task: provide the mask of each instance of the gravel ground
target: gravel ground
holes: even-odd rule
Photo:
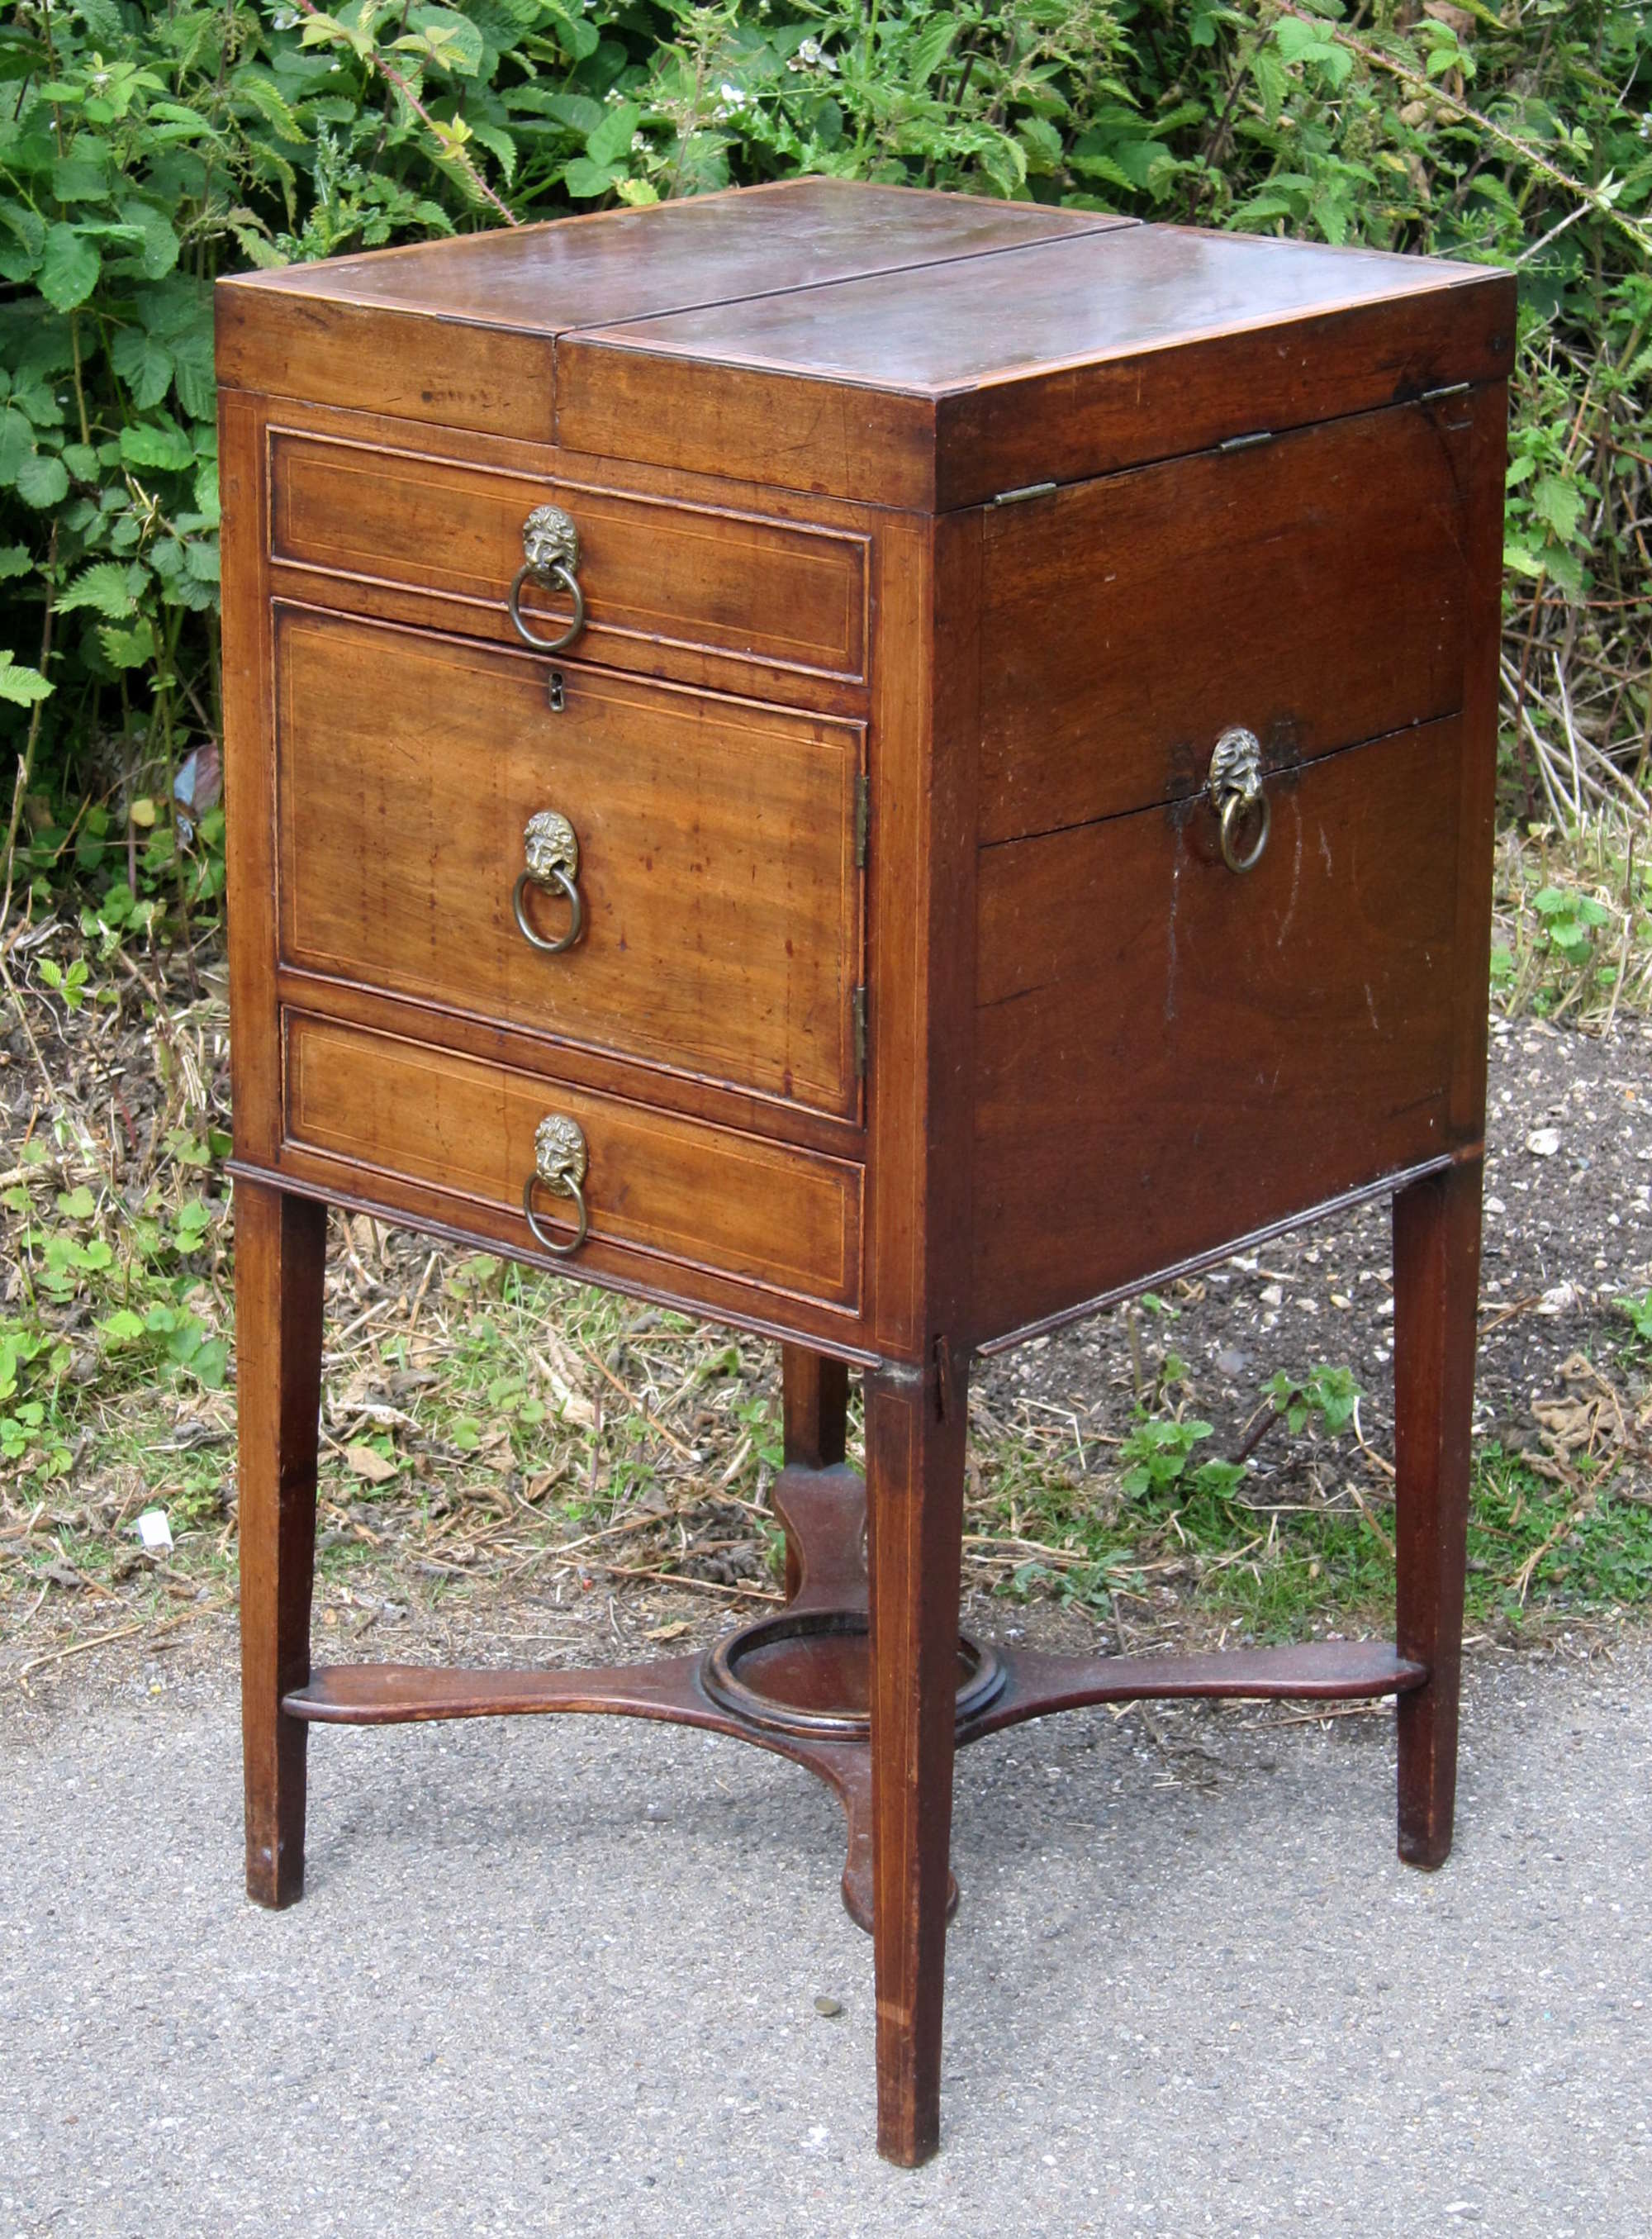
[[[313,1749],[310,1895],[289,1915],[262,1915],[239,1895],[238,1764],[231,1671],[150,1654],[106,1674],[84,1664],[50,1705],[9,1709],[0,1727],[0,2239],[190,2239],[668,2235],[833,2229],[852,2236],[1317,2233],[1367,2239],[1467,2228],[1558,2239],[1645,2239],[1652,2214],[1652,1638],[1578,1655],[1472,1659],[1459,1843],[1446,1870],[1415,1876],[1392,1853],[1392,1721],[1385,1715],[1289,1722],[1252,1711],[1079,1715],[991,1740],[961,1759],[954,1850],[964,1903],[952,1935],[942,2156],[915,2176],[885,2168],[872,2152],[871,1948],[839,1910],[837,1807],[800,1771],[713,1737],[581,1719],[317,1735]]]

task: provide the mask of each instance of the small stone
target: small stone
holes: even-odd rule
[[[824,2017],[831,2018],[839,2016],[845,2011],[842,2004],[836,1999],[826,1995],[816,1996],[814,2005],[816,2012]]]
[[[1539,1127],[1527,1135],[1525,1147],[1533,1156],[1548,1157],[1555,1155],[1560,1148],[1561,1139],[1559,1131],[1553,1127]]]
[[[1216,1356],[1216,1366],[1222,1374],[1231,1377],[1240,1375],[1249,1365],[1249,1357],[1243,1352],[1231,1347],[1220,1350]]]

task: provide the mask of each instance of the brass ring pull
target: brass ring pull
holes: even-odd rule
[[[1254,733],[1239,726],[1223,732],[1211,757],[1207,787],[1209,796],[1218,815],[1222,858],[1231,872],[1243,874],[1255,867],[1265,849],[1271,828],[1271,807],[1263,787],[1260,742]],[[1247,821],[1256,817],[1255,835],[1246,847],[1241,840]]]
[[[535,1133],[535,1165],[523,1188],[523,1213],[532,1235],[543,1250],[556,1257],[570,1257],[579,1251],[588,1235],[588,1211],[583,1187],[587,1162],[587,1144],[579,1125],[567,1115],[550,1114],[540,1122]],[[575,1210],[575,1231],[571,1241],[561,1242],[541,1226],[534,1204],[534,1189],[541,1185],[555,1194],[573,1198]]]
[[[583,629],[586,614],[584,595],[575,573],[579,560],[578,531],[571,516],[560,508],[547,505],[534,508],[526,519],[522,534],[524,561],[511,581],[507,598],[508,615],[522,643],[540,653],[555,653],[568,647]],[[574,612],[561,634],[549,639],[537,636],[524,621],[519,604],[522,587],[530,579],[543,588],[563,590],[572,600]]]
[[[1241,874],[1250,871],[1259,861],[1267,844],[1271,825],[1271,807],[1265,794],[1259,793],[1251,799],[1237,792],[1228,794],[1221,811],[1220,833],[1223,860],[1231,871]],[[1253,811],[1260,811],[1255,837],[1249,848],[1241,854],[1236,839],[1244,820]]]
[[[547,954],[558,954],[572,948],[581,938],[583,924],[583,903],[576,884],[580,854],[577,836],[567,820],[554,811],[541,811],[530,818],[523,832],[526,867],[516,880],[512,896],[512,908],[519,931],[533,947]],[[559,939],[547,939],[534,930],[523,910],[524,894],[530,884],[543,889],[558,889],[570,906],[570,920],[567,930]]]

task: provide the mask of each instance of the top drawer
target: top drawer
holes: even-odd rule
[[[524,559],[524,525],[535,508],[552,504],[570,515],[579,535],[577,578],[586,609],[582,629],[564,648],[574,657],[636,672],[702,681],[711,661],[854,686],[866,679],[867,634],[867,539],[853,534],[448,461],[328,437],[270,429],[270,558],[368,588],[415,595],[418,611],[398,601],[395,618],[432,621],[468,634],[516,644],[507,595]],[[569,598],[528,578],[520,588],[520,610],[528,630],[547,641],[561,637],[573,618]]]
[[[981,838],[989,842],[1048,833],[1198,792],[1221,733],[1241,725],[1259,737],[1264,767],[1275,770],[1457,710],[1463,689],[1470,399],[1458,396],[1366,414],[1079,484],[983,514]]]

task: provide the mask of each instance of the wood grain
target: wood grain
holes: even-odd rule
[[[435,602],[424,619],[516,646],[505,595],[522,561],[522,524],[532,508],[550,502],[571,513],[580,534],[579,577],[586,599],[587,627],[568,651],[574,657],[671,676],[686,652],[708,652],[852,682],[864,680],[866,647],[866,539],[834,530],[607,489],[551,472],[532,477],[422,455],[275,429],[270,436],[270,557],[309,568],[421,591]],[[540,636],[554,636],[567,620],[568,602],[529,583],[521,592],[521,611]]]
[[[306,1793],[305,1726],[285,1712],[284,1697],[309,1682],[327,1210],[319,1203],[238,1179],[235,1193],[236,1259],[236,1385],[239,1446],[238,1527],[247,1890],[255,1901],[271,1909],[290,1905],[303,1894]]]
[[[1267,428],[1277,431],[1406,399],[1444,383],[1501,378],[1513,355],[1513,289],[1507,276],[1429,260],[1163,227],[1141,227],[1036,245],[971,262],[910,272],[899,288],[859,280],[574,333],[559,348],[558,440],[572,448],[749,475],[779,485],[946,512],[1036,482],[1079,480]]]
[[[554,433],[557,336],[574,328],[869,273],[887,275],[913,264],[990,254],[1011,245],[1129,224],[1104,216],[815,178],[667,203],[645,214],[621,210],[234,276],[216,290],[218,377],[224,385],[346,406],[364,402],[405,419],[549,440]]]
[[[525,1256],[538,1257],[521,1212],[523,1186],[534,1167],[534,1131],[547,1113],[563,1113],[579,1123],[589,1146],[590,1241],[563,1271],[596,1281],[614,1262],[663,1261],[656,1280],[670,1286],[674,1267],[722,1272],[771,1289],[853,1309],[860,1289],[860,1169],[416,1044],[346,1027],[330,1020],[289,1013],[286,1033],[286,1133],[295,1147],[316,1149],[356,1167],[370,1193],[394,1204],[401,1177],[440,1193],[457,1214],[467,1203],[510,1213]],[[540,1222],[561,1240],[571,1234],[571,1210],[561,1199],[540,1193]]]
[[[1215,848],[1215,815],[1202,800],[984,850],[980,867],[973,1339],[1027,1323],[1450,1148],[1446,1112],[1454,1023],[1462,747],[1460,726],[1448,721],[1325,758],[1271,784],[1272,831],[1262,863],[1244,877],[1227,870]]]
[[[1462,700],[1469,446],[1461,397],[1449,403],[1363,415],[1230,453],[1213,452],[1076,486],[984,515],[982,629],[990,652],[982,693],[981,837],[991,841],[1052,830],[1197,792],[1220,733],[1243,724],[1262,740],[1266,765],[1275,769],[1456,709]]]
[[[857,1117],[860,1095],[850,1004],[861,974],[862,878],[854,860],[855,782],[865,756],[861,728],[559,666],[564,708],[549,706],[547,662],[308,612],[282,611],[276,628],[281,920],[283,960],[539,1033],[694,1072],[839,1116]],[[573,949],[551,956],[529,946],[511,907],[529,817],[559,811],[575,828],[585,930]],[[523,912],[541,939],[560,938],[571,920],[564,899],[527,894]]]
[[[871,1373],[866,1379],[868,1556],[872,1638],[871,1731],[879,2151],[900,2166],[915,2167],[933,2155],[939,2143],[941,2042],[959,1651],[958,1617],[967,1376],[963,1365],[950,1364],[944,1381],[908,1371]]]
[[[1453,1835],[1480,1249],[1482,1165],[1476,1156],[1397,1194],[1394,1203],[1397,1613],[1397,1650],[1427,1668],[1428,1684],[1403,1700],[1399,1716],[1398,1849],[1402,1861],[1426,1869],[1437,1868],[1449,1854]]]

